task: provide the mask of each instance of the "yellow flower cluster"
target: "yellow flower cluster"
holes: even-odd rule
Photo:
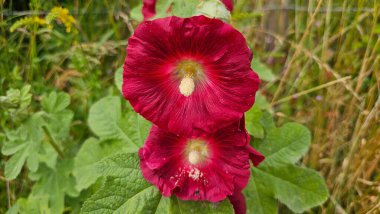
[[[71,15],[69,13],[68,9],[60,7],[54,7],[46,17],[46,19],[47,23],[51,23],[51,21],[56,20],[64,24],[66,29],[66,32],[70,32],[73,24],[74,26],[76,22],[76,21],[74,17]]]
[[[37,16],[32,16],[23,18],[17,21],[11,26],[10,31],[11,32],[21,27],[25,27],[37,25],[40,26],[45,26],[50,29],[52,28],[51,22],[55,20],[60,23],[64,24],[65,28],[66,28],[66,32],[71,32],[72,26],[76,24],[76,22],[75,18],[71,15],[69,13],[68,9],[60,7],[54,7],[44,19]]]
[[[51,26],[46,20],[41,18],[37,16],[31,16],[33,17],[29,17],[23,18],[14,23],[10,28],[10,32],[12,32],[17,29],[24,26],[30,26],[34,25],[47,26],[49,28],[51,28]]]

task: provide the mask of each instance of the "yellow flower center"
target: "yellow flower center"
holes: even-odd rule
[[[202,140],[189,140],[187,143],[185,150],[185,154],[187,159],[190,164],[195,165],[203,163],[207,160],[207,158],[209,155],[208,146],[206,142]]]
[[[203,72],[202,68],[200,64],[194,61],[190,60],[183,60],[178,63],[176,67],[177,74],[178,74],[181,81],[179,86],[179,90],[181,94],[187,97],[191,95],[194,91],[195,87],[195,81],[202,77],[203,73]]]

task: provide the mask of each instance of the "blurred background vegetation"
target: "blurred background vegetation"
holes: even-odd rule
[[[380,66],[380,2],[376,0],[238,0],[232,15],[232,25],[242,31],[254,53],[254,67],[262,76],[261,92],[267,99],[278,124],[294,121],[304,124],[312,131],[313,141],[308,154],[302,161],[303,165],[316,169],[325,177],[331,194],[326,204],[309,212],[316,213],[378,213],[380,209]],[[62,152],[69,156],[75,154],[84,140],[88,138],[91,134],[86,122],[90,106],[103,96],[120,93],[114,85],[114,73],[123,64],[127,40],[138,23],[136,12],[140,0],[75,0],[71,1],[45,0],[3,0],[0,6],[0,147],[5,132],[17,128],[26,116],[38,111],[42,97],[53,91],[64,91],[72,97],[69,109],[75,113],[70,126],[70,134]],[[18,198],[28,196],[34,181],[27,178],[28,169],[23,169],[17,179],[8,182],[4,176],[4,170],[0,171],[0,213],[4,213]],[[65,203],[71,203],[65,211],[76,211],[81,201],[72,202],[68,198]],[[10,157],[2,156],[0,162],[1,170]],[[85,198],[86,192],[80,194]]]

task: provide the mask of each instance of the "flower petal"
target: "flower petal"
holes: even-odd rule
[[[244,38],[241,33],[222,21],[201,16],[196,16],[188,18],[169,17],[152,21],[146,21],[140,24],[133,35],[129,40],[123,75],[123,93],[125,98],[129,100],[135,110],[147,119],[151,121],[159,127],[181,135],[192,135],[207,132],[211,133],[235,122],[254,104],[255,94],[258,89],[259,81],[258,75],[251,70],[250,65],[252,54],[248,47]],[[179,90],[180,80],[176,74],[176,65],[182,60],[191,60],[201,64],[203,78],[196,83],[194,91],[190,96],[183,96]]]
[[[156,4],[157,0],[143,0],[142,15],[143,13],[144,20],[148,19],[152,17],[156,14]]]
[[[233,0],[221,0],[228,10],[231,11],[233,10]]]
[[[156,126],[152,126],[151,131],[147,139],[143,148],[139,150],[140,164],[143,175],[148,181],[157,186],[164,196],[169,196],[173,194],[184,200],[205,200],[213,202],[218,202],[237,191],[244,189],[248,182],[250,174],[249,168],[250,168],[249,160],[251,156],[261,155],[249,146],[249,138],[245,129],[243,120],[220,130],[212,134],[206,133],[199,135],[189,137],[185,137],[171,133]],[[202,163],[192,164],[189,160],[186,151],[189,142],[200,139],[207,145],[207,157]]]

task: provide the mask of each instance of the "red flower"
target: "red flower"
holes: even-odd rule
[[[187,136],[195,134],[201,131],[212,132],[235,122],[254,104],[255,94],[258,89],[259,81],[257,74],[252,71],[250,65],[252,54],[242,34],[229,25],[217,19],[212,19],[201,16],[196,16],[189,18],[170,17],[142,22],[137,28],[134,34],[129,40],[124,68],[123,81],[123,93],[125,98],[129,100],[135,110],[143,116],[161,128]]]
[[[233,10],[233,0],[221,0],[228,10],[231,11]]]
[[[158,0],[143,0],[142,15],[143,13],[144,19],[144,20],[148,19],[152,17],[156,14],[156,1]]]
[[[229,196],[231,201],[238,207],[243,205],[239,193],[247,184],[250,174],[249,167],[250,169],[249,159],[251,159],[256,167],[264,158],[261,154],[252,148],[249,144],[249,136],[245,130],[244,119],[213,134],[195,136],[188,138],[182,137],[153,126],[143,148],[139,149],[140,164],[142,171],[144,177],[158,188],[165,197],[174,194],[181,199],[186,200],[205,200],[213,202],[217,202],[222,200]]]

